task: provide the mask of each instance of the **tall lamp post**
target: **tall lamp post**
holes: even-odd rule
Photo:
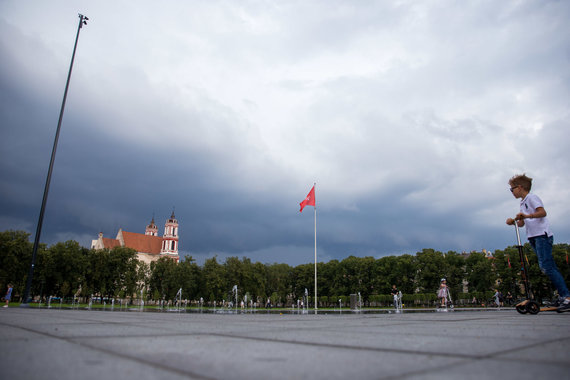
[[[26,286],[22,302],[20,306],[23,307],[27,307],[29,301],[34,269],[41,232],[43,220],[53,168],[56,152],[62,121],[72,70],[80,31],[83,25],[87,25],[87,20],[90,20],[85,16],[79,13],[79,22],[70,66],[66,84],[61,108],[57,128],[53,146],[49,168],[45,186],[34,242],[32,256],[32,260],[27,279]]]

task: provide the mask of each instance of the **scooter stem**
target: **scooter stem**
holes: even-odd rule
[[[516,220],[515,219],[514,223],[516,234],[518,246],[522,246],[520,238],[519,229],[518,225]]]

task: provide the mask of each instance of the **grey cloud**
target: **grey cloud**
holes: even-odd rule
[[[226,7],[218,2],[188,5],[172,4],[154,8],[154,2],[144,2],[129,14],[124,3],[82,3],[93,20],[81,34],[47,210],[43,238],[48,244],[69,237],[87,246],[100,230],[113,237],[119,228],[141,233],[153,214],[159,227],[174,207],[181,226],[181,250],[202,260],[213,255],[247,257],[263,262],[312,262],[312,209],[299,213],[298,204],[317,180],[319,258],[326,259],[357,255],[379,256],[434,248],[442,251],[503,248],[513,242],[503,223],[518,205],[504,184],[517,171],[536,173],[537,186],[551,210],[557,242],[568,241],[566,211],[567,165],[567,108],[564,95],[568,92],[565,21],[570,9],[565,3],[523,4],[470,3],[466,4],[393,3],[350,5],[343,2],[297,2],[282,4],[243,3]],[[0,229],[23,228],[34,231],[73,40],[76,10],[65,4],[50,6],[7,1],[0,6],[0,102],[1,146]],[[24,21],[42,11],[52,15],[24,28]]]

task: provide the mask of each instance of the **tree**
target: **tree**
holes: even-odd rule
[[[115,247],[111,250],[107,249],[96,250],[92,249],[88,251],[87,260],[87,267],[85,271],[85,286],[81,292],[85,295],[101,295],[100,303],[103,303],[104,297],[113,298],[124,292],[128,294],[136,288],[136,284],[138,280],[138,261],[136,257],[136,251],[130,248],[124,247]]]
[[[80,288],[85,280],[84,276],[86,270],[89,250],[81,246],[76,242],[71,240],[63,243],[57,243],[53,245],[46,250],[39,251],[37,259],[37,280],[33,287],[35,293],[47,296],[53,295],[63,297],[70,297]]]
[[[171,300],[175,299],[177,293],[181,285],[179,281],[176,277],[176,269],[177,263],[173,260],[167,257],[162,257],[150,264],[151,273],[149,289],[152,294],[158,293],[162,299]]]
[[[472,252],[465,261],[466,267],[466,278],[469,288],[469,292],[485,292],[494,289],[496,278],[491,263],[491,259],[487,258],[482,252]]]
[[[243,270],[242,264],[238,257],[228,257],[224,263],[225,275],[225,295],[231,299],[235,301],[235,295],[231,294],[233,288],[236,284],[238,288],[238,301],[245,293],[243,286],[244,282],[245,274]]]
[[[225,298],[224,286],[225,282],[224,277],[225,279],[224,267],[217,262],[217,258],[215,255],[214,257],[206,260],[202,270],[202,284],[201,293],[206,295],[208,300],[211,301],[221,300]]]
[[[13,294],[15,295],[23,293],[27,278],[28,273],[31,263],[33,244],[29,242],[29,234],[23,231],[16,231],[11,230],[0,233],[0,281],[1,291],[5,290],[8,283],[14,284]],[[45,250],[45,245],[40,245],[38,252]]]
[[[418,270],[418,266],[417,261],[414,256],[407,254],[397,256],[396,262],[397,264],[395,270],[395,278],[400,282],[399,289],[405,294],[410,294],[415,293],[418,286],[417,282],[416,277]]]
[[[395,256],[386,256],[376,260],[373,264],[371,276],[371,292],[377,294],[389,294],[393,284],[395,285],[400,289],[404,282],[407,282],[403,275],[399,277],[398,268],[398,258]]]
[[[132,298],[134,293],[138,294],[141,290],[148,293],[149,289],[150,280],[152,273],[150,267],[150,265],[142,261],[138,261],[137,266],[135,279],[129,279],[123,293],[121,294]]]
[[[416,255],[416,260],[418,268],[417,275],[417,286],[420,293],[436,293],[439,287],[441,278],[445,276],[446,270],[446,264],[442,253],[431,249],[423,249],[422,252],[418,252]]]
[[[346,291],[344,277],[343,268],[341,264],[338,260],[334,259],[324,264],[322,270],[318,270],[318,282],[320,295],[331,297],[331,296],[341,294]]]
[[[291,269],[291,274],[292,294],[295,299],[302,299],[305,293],[305,288],[309,294],[314,294],[314,264],[303,264]],[[284,299],[286,298],[287,294],[280,293],[280,296]]]
[[[293,287],[292,274],[293,270],[288,264],[271,264],[267,269],[267,286],[266,293],[271,295],[271,299],[274,304],[278,301],[280,302],[286,299],[287,295],[293,292]]]
[[[179,288],[183,288],[182,294],[184,299],[194,299],[199,297],[200,281],[200,269],[191,256],[186,256],[175,268],[175,281],[179,284]]]
[[[252,268],[252,274],[253,288],[251,289],[253,300],[259,302],[263,303],[267,296],[267,266],[260,262],[256,262]]]
[[[259,274],[255,274],[254,265],[249,258],[243,257],[241,261],[236,257],[231,257],[226,260],[225,265],[227,280],[227,286],[230,290],[234,285],[238,285],[239,293],[239,297],[243,298],[248,292],[250,301],[252,296],[257,298],[257,294],[256,290],[260,281],[265,282],[261,280]]]
[[[465,258],[461,255],[457,253],[452,251],[448,251],[444,256],[444,261],[443,276],[447,281],[447,285],[450,287],[451,295],[456,295],[463,292],[463,283],[465,276]]]
[[[518,249],[515,245],[511,247],[508,247],[504,250],[496,250],[494,253],[494,260],[495,268],[499,281],[498,288],[505,296],[509,291],[514,298],[521,296],[520,277],[520,263]]]
[[[107,275],[105,278],[105,288],[106,292],[105,295],[109,298],[113,298],[119,295],[120,291],[125,291],[131,294],[132,290],[136,289],[136,284],[138,279],[137,272],[138,262],[136,250],[125,247],[115,247],[109,252],[108,259]]]
[[[107,280],[109,277],[108,269],[109,263],[109,257],[110,251],[107,249],[97,250],[93,249],[89,251],[87,262],[88,264],[85,273],[85,287],[82,288],[82,294],[88,296],[97,294],[102,295],[106,293],[106,288]]]

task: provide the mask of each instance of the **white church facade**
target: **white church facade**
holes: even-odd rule
[[[167,257],[179,262],[179,236],[178,231],[179,225],[176,219],[173,211],[171,216],[165,223],[164,235],[162,237],[158,236],[158,228],[155,223],[153,217],[150,223],[145,230],[145,234],[129,232],[119,229],[115,239],[104,237],[102,232],[99,233],[98,239],[92,240],[91,249],[111,249],[118,246],[131,248],[137,251],[137,259],[148,264],[162,257]]]

